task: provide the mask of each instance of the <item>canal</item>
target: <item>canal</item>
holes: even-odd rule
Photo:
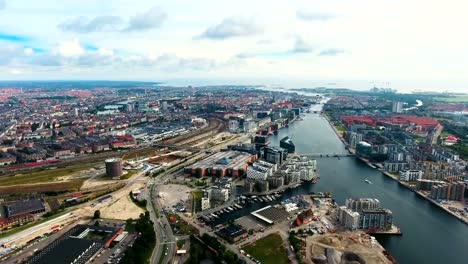
[[[330,192],[341,206],[347,197],[369,197],[379,199],[383,207],[390,209],[393,213],[394,223],[403,231],[403,236],[378,237],[379,242],[401,263],[423,263],[427,264],[454,263],[468,263],[468,226],[406,188],[399,186],[397,182],[387,177],[377,170],[369,167],[355,157],[348,157],[344,158],[323,158],[317,159],[320,178],[317,184],[306,183],[285,193],[285,198],[292,195],[312,192]],[[285,136],[292,137],[297,153],[346,153],[344,146],[326,120],[318,114],[307,114],[302,121],[297,121],[288,128],[281,129],[277,135],[270,138],[271,145],[279,145],[279,140]],[[369,179],[373,184],[365,183],[364,179]],[[320,110],[321,105],[316,105],[316,110]]]
[[[355,157],[331,157],[317,159],[318,171],[320,178],[316,184],[304,183],[299,187],[285,191],[281,199],[285,199],[295,195],[313,192],[331,192],[338,204],[343,205],[346,198],[351,197],[367,197],[379,199],[383,207],[390,209],[393,213],[394,222],[403,232],[403,236],[376,236],[380,243],[396,258],[399,263],[408,264],[422,263],[427,264],[468,263],[468,226],[410,190],[403,187],[377,170],[371,168]],[[277,135],[270,137],[271,145],[279,146],[279,140],[285,136],[289,136],[295,144],[297,153],[310,154],[332,154],[348,153],[343,144],[325,119],[318,114],[309,113],[301,121],[297,121],[288,127],[281,129]],[[223,215],[213,223],[214,225],[226,222],[248,214],[253,211],[273,203],[254,203],[245,205],[243,209]],[[315,105],[315,110],[321,110],[321,105]],[[366,184],[365,179],[371,180],[372,184]]]

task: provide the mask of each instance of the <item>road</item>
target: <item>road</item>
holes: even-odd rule
[[[150,197],[151,203],[148,203],[147,208],[150,213],[150,217],[154,224],[154,229],[156,234],[157,242],[150,259],[151,264],[158,264],[163,253],[165,253],[162,263],[172,263],[176,252],[176,240],[171,229],[166,216],[159,214],[163,214],[161,205],[158,198],[159,190],[160,185],[166,183],[174,173],[176,173],[181,170],[176,168],[182,168],[210,155],[203,151],[195,154],[184,162],[165,172],[158,176],[147,185],[147,191]],[[209,150],[214,151],[220,150],[230,144],[242,143],[249,139],[251,135],[242,135],[242,136],[229,140],[215,146],[210,147]],[[226,246],[233,247],[235,250],[235,246],[226,244]],[[239,254],[238,250],[235,252]],[[153,204],[156,211],[153,208]]]
[[[33,226],[29,228],[1,239],[0,240],[0,245],[7,244],[14,245],[21,247],[28,241],[36,237],[51,231],[51,227],[57,225],[62,225],[66,226],[73,225],[78,221],[91,218],[94,211],[99,209],[107,205],[107,203],[99,203],[98,201],[99,197],[95,199],[82,204],[67,208],[66,213],[50,220]],[[147,181],[143,176],[152,168],[148,168],[135,175],[127,181],[124,187],[112,193],[113,196],[122,194],[126,196],[136,182]],[[5,248],[0,248],[0,253],[6,250]]]
[[[150,261],[153,264],[160,263],[161,256],[163,259],[162,263],[170,263],[174,256],[175,252],[176,241],[171,228],[166,217],[158,198],[159,191],[160,185],[164,183],[164,177],[157,177],[152,185],[148,186],[147,190],[149,195],[150,203],[148,203],[147,208],[150,214],[151,219],[153,222],[156,235],[156,245],[152,253]]]

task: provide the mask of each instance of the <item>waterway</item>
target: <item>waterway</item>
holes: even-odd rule
[[[344,204],[345,199],[349,197],[369,197],[379,199],[383,207],[390,209],[393,213],[394,223],[403,231],[403,236],[378,237],[379,242],[401,263],[423,263],[427,264],[454,263],[468,263],[468,227],[457,219],[431,203],[420,197],[412,191],[400,186],[393,180],[387,177],[377,170],[369,167],[355,157],[347,157],[345,158],[325,158],[317,159],[320,178],[317,184],[304,184],[300,187],[292,190],[284,195],[288,196],[310,192],[331,192],[334,197],[339,204]],[[279,145],[279,140],[285,136],[292,137],[297,153],[346,153],[344,146],[326,120],[318,114],[307,114],[303,121],[297,121],[288,128],[281,129],[277,135],[270,138],[271,145]],[[320,110],[322,105],[315,105],[316,110]],[[367,184],[364,179],[369,179],[373,184]]]
[[[379,199],[383,207],[390,209],[393,213],[394,223],[403,231],[403,236],[381,236],[376,239],[396,258],[399,263],[409,264],[420,263],[430,264],[455,263],[468,263],[468,227],[457,219],[413,192],[403,187],[377,170],[369,167],[355,157],[335,158],[317,158],[320,179],[317,184],[306,183],[294,189],[287,190],[284,194],[282,200],[294,195],[312,192],[330,192],[339,204],[344,204],[345,199],[349,197],[367,197]],[[296,152],[313,154],[320,153],[347,153],[346,149],[326,120],[318,114],[306,114],[302,121],[297,121],[288,127],[281,129],[277,135],[269,137],[272,145],[279,145],[279,140],[285,136],[291,137],[296,146]],[[225,214],[216,222],[220,223],[243,216],[267,204],[247,204],[244,209]],[[321,110],[321,105],[315,105],[313,110]],[[364,179],[369,179],[373,184],[367,184]]]

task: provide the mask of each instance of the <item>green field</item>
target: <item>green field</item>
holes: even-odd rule
[[[263,264],[278,264],[289,263],[288,254],[286,248],[284,247],[282,239],[279,234],[271,234],[266,237],[262,238],[247,246],[243,248],[244,251],[253,257],[258,260]]]
[[[439,97],[435,98],[436,101],[451,102],[455,103],[457,102],[459,103],[464,102],[468,102],[468,95],[464,95],[466,96],[462,96],[444,97]]]
[[[74,168],[67,168],[45,169],[41,169],[33,171],[21,173],[17,174],[13,176],[8,176],[0,177],[0,186],[6,186],[26,184],[44,183],[49,182],[53,182],[59,177],[66,176],[81,171],[92,168],[92,165],[85,165],[87,166],[82,166]]]
[[[340,132],[344,132],[346,130],[344,126],[340,125],[335,125],[335,128]]]

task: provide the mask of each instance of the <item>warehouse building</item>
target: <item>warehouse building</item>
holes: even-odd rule
[[[30,264],[61,264],[65,263],[82,264],[88,263],[90,258],[103,248],[107,248],[113,240],[117,238],[123,232],[123,228],[113,228],[100,226],[79,225],[75,226],[60,237],[48,245],[25,263]]]
[[[26,214],[37,214],[42,213],[46,211],[44,204],[41,199],[31,199],[29,200],[17,201],[13,203],[5,205],[4,204],[5,213],[6,217],[10,218]]]

